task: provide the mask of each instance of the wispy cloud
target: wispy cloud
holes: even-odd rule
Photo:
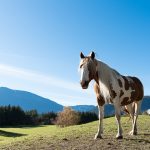
[[[55,98],[64,104],[68,105],[75,104],[75,101],[77,102],[76,104],[89,104],[90,101],[93,97],[93,91],[92,89],[84,90],[83,92],[79,84],[80,83],[76,83],[51,76],[52,75],[46,75],[38,72],[20,68],[3,64],[0,64],[0,75],[3,75],[7,77],[12,78],[20,79],[23,81],[27,81],[29,84],[29,86],[33,86],[33,84],[37,84],[43,88],[49,88],[49,90],[44,90],[48,93],[40,96],[43,96],[47,95],[48,98],[53,98],[55,101]],[[36,87],[40,90],[40,89],[43,91],[40,87]],[[36,91],[36,88],[35,90],[32,91]],[[16,82],[16,81],[17,80],[13,81]],[[88,102],[85,101],[89,100],[88,101]],[[52,92],[49,92],[50,91]]]
[[[73,90],[77,90],[78,92],[79,88],[79,85],[76,83],[65,81],[61,79],[53,77],[50,75],[46,75],[36,72],[29,70],[24,69],[15,67],[2,64],[0,64],[0,73],[3,74],[7,75],[13,77],[11,76],[27,80],[34,82],[41,83],[46,85],[50,85],[49,84],[54,86],[63,88]]]

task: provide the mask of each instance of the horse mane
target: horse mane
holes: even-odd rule
[[[108,100],[109,100],[111,96],[110,95],[111,87],[111,83],[113,82],[117,82],[117,77],[121,75],[117,72],[117,71],[113,69],[103,62],[99,60],[97,60],[97,68],[100,84],[100,91],[104,98]]]

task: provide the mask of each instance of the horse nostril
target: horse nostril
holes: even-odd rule
[[[87,87],[89,82],[87,81],[80,81],[81,86],[83,87]]]
[[[87,81],[85,81],[85,85],[88,85],[89,82]]]

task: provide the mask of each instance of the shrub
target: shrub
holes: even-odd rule
[[[56,120],[56,124],[61,127],[72,126],[70,125],[75,125],[79,124],[80,118],[79,113],[78,113],[70,108],[71,107],[64,107],[64,110],[63,111],[58,113],[58,116]]]

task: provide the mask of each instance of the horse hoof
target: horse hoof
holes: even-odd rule
[[[96,140],[99,139],[103,139],[101,135],[97,135],[93,138]]]
[[[129,134],[130,135],[137,135],[137,132],[136,131],[132,132],[134,131],[130,131]]]
[[[123,136],[117,136],[116,139],[123,139]]]

